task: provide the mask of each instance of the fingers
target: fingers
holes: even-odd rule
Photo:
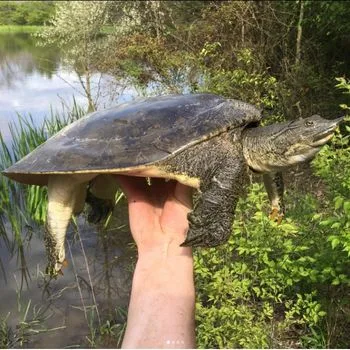
[[[140,200],[150,202],[155,206],[159,207],[163,207],[164,204],[169,197],[173,197],[181,204],[191,211],[192,208],[192,199],[193,189],[178,182],[173,180],[169,181],[159,178],[152,178],[151,182],[151,186],[149,186],[143,177],[136,177],[121,175],[114,175],[122,190],[125,194],[129,202],[139,201]]]
[[[114,175],[117,181],[128,200],[129,201],[133,201],[147,198],[148,196],[148,186],[145,180],[145,178],[140,177],[136,177],[121,175]]]
[[[177,201],[178,201],[190,210],[191,210],[193,205],[192,198],[193,192],[193,188],[190,187],[182,184],[180,183],[176,183],[176,186],[174,192],[174,196]]]
[[[164,179],[158,178],[152,178],[152,185],[150,188],[151,194],[154,204],[163,207],[164,204],[168,199],[173,198],[178,202],[185,207],[190,210],[192,209],[192,199],[193,189],[190,187],[182,184],[174,180],[165,181]]]

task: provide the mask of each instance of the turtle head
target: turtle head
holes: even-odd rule
[[[283,168],[303,162],[312,159],[325,143],[331,139],[336,128],[343,119],[328,120],[323,118],[318,115],[314,115],[304,119],[300,119],[289,122],[275,124],[263,127],[253,128],[245,130],[243,134],[243,151],[248,164],[253,170],[260,172],[266,172],[282,170]]]

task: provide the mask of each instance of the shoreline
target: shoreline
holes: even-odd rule
[[[5,33],[3,34],[12,33],[33,33],[37,32],[42,28],[45,26],[26,25],[0,25],[0,34]]]

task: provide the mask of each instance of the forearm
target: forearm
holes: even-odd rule
[[[129,308],[126,332],[122,348],[195,348],[194,319],[195,293],[194,288],[192,252],[190,248],[178,248],[176,254],[155,253],[140,254],[134,274],[131,297]]]

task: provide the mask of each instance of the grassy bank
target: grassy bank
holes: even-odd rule
[[[22,25],[0,25],[0,33],[33,33],[39,31],[42,26]]]

